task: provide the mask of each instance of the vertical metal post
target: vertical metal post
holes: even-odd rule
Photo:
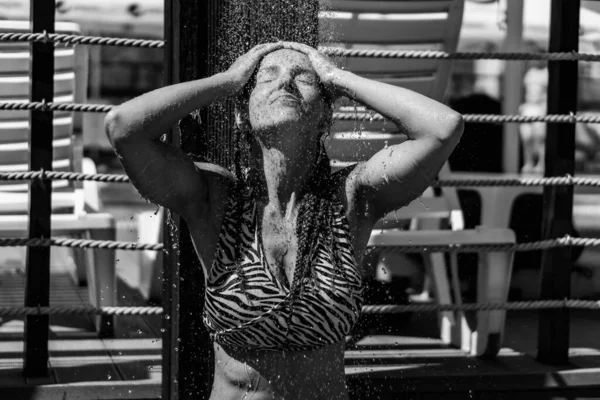
[[[48,375],[48,343],[49,315],[42,316],[27,316],[25,320],[24,357],[24,374],[28,377],[40,377]],[[50,265],[50,247],[28,247],[26,257],[26,272],[25,307],[49,307]],[[54,91],[54,46],[52,42],[32,42],[30,46],[30,102],[52,102]],[[53,112],[44,110],[31,110],[30,115],[30,131],[29,144],[30,154],[29,169],[33,171],[48,171],[52,169]],[[51,233],[51,180],[41,178],[32,180],[29,189],[29,238],[49,238]],[[31,30],[35,33],[54,33],[55,11],[55,0],[31,0]]]
[[[550,364],[568,364],[570,314],[568,309],[540,311],[538,334],[538,359],[542,362]],[[552,177],[570,175],[574,174],[575,124],[547,124],[547,134],[545,146],[545,177]],[[577,111],[578,62],[550,62],[549,67],[548,98],[548,114],[567,114]],[[541,300],[558,300],[570,297],[571,275],[571,248],[563,247],[543,251],[541,278]],[[544,195],[542,239],[556,238],[572,233],[573,186],[568,186],[544,187]],[[552,0],[549,52],[565,52],[578,51],[580,0],[565,1],[561,0]]]
[[[201,266],[192,244],[187,226],[180,216],[166,211],[164,227],[165,257],[163,291],[163,304],[165,315],[163,322],[163,398],[171,400],[208,398],[212,387],[213,363],[213,353],[211,340],[202,320],[204,301],[204,279]],[[215,21],[221,1],[215,0],[165,0],[165,75],[165,84],[169,85],[210,76],[208,50],[215,40]],[[168,138],[169,142],[183,149],[188,153],[199,155],[203,153],[202,143],[209,127],[203,126],[202,133],[185,128],[189,125],[180,123],[180,127],[174,127]],[[202,110],[204,122],[207,111]]]

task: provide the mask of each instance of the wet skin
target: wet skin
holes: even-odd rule
[[[266,186],[257,200],[262,216],[263,243],[269,267],[280,279],[292,280],[298,248],[296,227],[300,188],[312,165],[306,161],[314,158],[319,130],[327,129],[321,123],[327,116],[318,78],[306,56],[294,50],[280,50],[266,55],[258,69],[255,86],[251,93],[247,109],[243,110],[242,123],[250,123],[256,138],[253,149],[256,171],[264,171],[262,178]],[[343,360],[343,342],[315,350],[290,352],[272,351],[247,351],[215,345],[215,379],[211,399],[247,398],[258,399],[347,399]],[[227,171],[216,169],[217,177],[214,181],[212,208],[219,211],[208,217],[211,221],[200,219],[190,223],[194,243],[206,265],[211,265],[217,244],[219,230],[205,231],[206,223],[215,227],[220,226],[226,200],[232,187],[233,179]],[[346,194],[346,179],[341,179],[338,194],[345,204],[353,238],[362,237],[362,241],[353,241],[358,254],[362,254],[373,222],[363,212],[357,215],[353,199]]]
[[[322,84],[381,113],[395,123],[408,139],[403,143],[382,149],[370,159],[342,172],[336,190],[345,208],[357,261],[360,265],[373,224],[386,213],[406,205],[425,190],[448,157],[462,135],[462,120],[459,115],[441,104],[413,92],[374,81],[337,69],[314,50],[298,44],[269,44],[258,46],[236,62],[227,72],[197,81],[164,87],[129,101],[112,110],[106,118],[106,131],[130,178],[142,196],[181,215],[188,224],[194,245],[206,272],[212,264],[228,197],[233,195],[234,179],[230,172],[213,164],[193,163],[181,150],[160,141],[160,137],[187,114],[223,98],[238,95],[257,69],[256,79],[246,107],[241,107],[237,119],[239,124],[253,129],[252,163],[261,186],[256,200],[261,217],[263,242],[269,267],[279,279],[292,279],[298,247],[296,229],[298,207],[302,198],[302,188],[312,167],[319,135],[326,130],[330,115],[322,96]],[[347,399],[343,362],[343,342],[320,349],[302,352],[250,351],[215,346],[215,378],[211,399]]]

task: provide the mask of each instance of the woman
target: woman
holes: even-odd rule
[[[106,131],[131,180],[144,197],[181,215],[189,226],[192,239],[202,263],[207,286],[204,320],[214,339],[216,368],[211,399],[347,399],[343,361],[344,340],[358,317],[362,303],[361,261],[373,224],[386,213],[399,208],[416,198],[432,181],[459,140],[463,129],[462,116],[443,105],[414,92],[367,79],[337,68],[313,48],[297,43],[282,42],[258,45],[240,58],[226,71],[207,78],[161,88],[127,102],[113,109],[106,118]],[[410,140],[381,150],[369,160],[331,175],[322,140],[331,125],[333,100],[346,95],[394,121]],[[236,121],[239,144],[233,173],[219,166],[194,162],[180,150],[160,141],[161,136],[190,112],[231,96],[237,97]]]

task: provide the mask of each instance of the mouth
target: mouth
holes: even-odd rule
[[[272,103],[278,102],[289,103],[299,104],[302,102],[298,98],[292,95],[288,94],[283,94],[285,95],[280,95],[274,98],[271,102]]]

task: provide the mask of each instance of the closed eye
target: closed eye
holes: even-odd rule
[[[258,73],[256,79],[257,83],[263,83],[270,82],[276,79],[277,75],[277,67],[273,66],[274,67],[269,67],[261,69]]]

